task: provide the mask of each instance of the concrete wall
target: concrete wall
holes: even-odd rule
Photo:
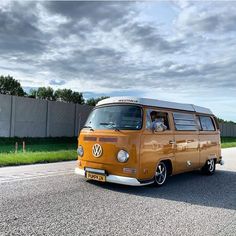
[[[26,98],[22,97],[13,97],[12,108],[12,120],[11,137],[46,137],[47,135],[47,101],[43,100]]]
[[[0,95],[0,137],[60,137],[65,136],[70,137],[77,136],[78,132],[82,127],[89,113],[93,107],[85,105],[81,105],[77,104],[60,102],[55,102],[37,99],[4,95]]]
[[[11,132],[10,128],[11,126],[11,107],[12,97],[10,96],[5,96],[0,94],[0,136],[3,137],[9,137]]]
[[[48,102],[48,126],[47,128],[48,132],[48,136],[51,137],[65,136],[69,137],[74,136],[75,122],[76,117],[75,116],[75,104],[71,103],[55,102]]]
[[[220,124],[221,136],[224,137],[236,137],[236,124],[226,123],[222,123]]]

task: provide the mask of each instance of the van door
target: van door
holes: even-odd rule
[[[199,139],[198,135],[199,129],[197,124],[195,115],[190,113],[174,112],[173,115],[174,124],[175,128],[175,133],[174,137],[175,141],[175,165],[174,172],[177,173],[188,171],[195,169],[199,167],[200,156],[199,151]]]
[[[169,119],[170,117],[170,113],[165,111],[155,110],[149,109],[145,111],[146,117],[144,122],[145,128],[141,136],[140,149],[140,158],[139,179],[149,179],[153,178],[157,165],[161,159],[170,159],[173,163],[174,155],[174,146],[172,142],[174,138],[173,134],[173,130],[170,129]],[[163,122],[163,127],[167,127],[162,131],[153,131],[154,118],[158,122]]]

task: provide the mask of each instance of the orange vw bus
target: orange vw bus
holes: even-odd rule
[[[85,125],[81,131],[78,140],[78,159],[75,171],[78,174],[93,180],[136,186],[141,185],[154,184],[157,186],[161,186],[165,183],[168,176],[199,169],[204,173],[211,176],[215,171],[215,166],[217,163],[222,164],[219,127],[216,118],[210,110],[206,108],[189,104],[176,103],[144,98],[120,97],[115,97],[101,100],[90,114]]]

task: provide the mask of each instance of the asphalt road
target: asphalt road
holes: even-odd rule
[[[130,187],[112,184],[87,181],[73,173],[75,162],[66,162],[53,164],[0,168],[0,235],[191,235],[236,235],[236,149],[228,149],[223,151],[226,163],[224,167],[219,167],[214,176],[203,176],[198,172],[194,172],[171,177],[166,185],[159,189],[150,186],[142,187]]]

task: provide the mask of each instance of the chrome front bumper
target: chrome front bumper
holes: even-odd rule
[[[147,182],[143,183],[139,182],[136,178],[120,176],[116,175],[107,175],[106,178],[106,182],[114,183],[119,184],[127,185],[132,186],[141,186],[148,185],[152,183],[153,183],[153,181],[146,183]],[[81,175],[85,177],[85,170],[79,168],[75,168],[75,173],[79,175]],[[101,170],[93,169],[88,168],[91,170],[95,173],[101,174]]]

